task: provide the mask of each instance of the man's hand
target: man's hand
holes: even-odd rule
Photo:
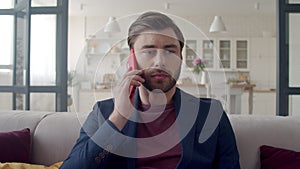
[[[114,104],[114,110],[112,114],[110,115],[109,120],[120,130],[122,130],[128,120],[134,111],[135,109],[133,102],[133,97],[131,100],[130,97],[130,93],[129,89],[131,84],[132,85],[138,87],[145,81],[141,76],[143,74],[143,70],[132,70],[132,68],[129,68],[127,72],[124,75],[120,82],[113,88]]]

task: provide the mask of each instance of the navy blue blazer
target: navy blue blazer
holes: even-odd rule
[[[188,94],[177,88],[174,97],[175,108],[178,121],[179,133],[183,138],[180,143],[182,150],[181,158],[176,168],[179,169],[240,169],[239,156],[236,145],[235,136],[229,120],[226,114],[223,110],[221,103],[217,100],[204,98],[197,98]],[[61,169],[135,169],[136,158],[132,156],[123,157],[122,153],[128,153],[128,151],[136,152],[136,148],[134,143],[129,142],[127,138],[134,138],[136,133],[136,122],[129,120],[121,132],[107,119],[114,109],[114,103],[112,98],[107,100],[101,101],[96,103],[91,113],[90,113],[80,131],[80,136],[68,157],[62,164]],[[137,91],[135,97],[135,103],[137,107],[139,97]],[[130,137],[123,137],[125,135]]]

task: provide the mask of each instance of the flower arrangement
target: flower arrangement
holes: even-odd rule
[[[205,64],[204,61],[199,58],[195,58],[192,63],[193,63],[194,66],[193,71],[194,73],[199,74],[202,70],[203,72],[205,68]]]

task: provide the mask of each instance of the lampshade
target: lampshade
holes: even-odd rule
[[[119,22],[117,22],[115,17],[109,17],[109,20],[107,24],[106,24],[104,28],[104,32],[111,33],[115,33],[120,32],[120,27],[118,23]]]
[[[222,19],[221,16],[215,16],[213,21],[210,27],[209,32],[213,33],[214,32],[226,32],[226,29],[225,24],[224,24]]]

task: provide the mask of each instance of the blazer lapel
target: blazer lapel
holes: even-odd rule
[[[194,125],[196,121],[199,109],[199,101],[196,99],[178,89],[177,88],[174,98],[175,104],[175,108],[177,116],[178,121],[179,133],[180,137],[183,138],[181,142],[182,154],[181,159],[177,166],[177,169],[183,169],[187,167],[191,160],[193,155],[193,151],[195,138],[195,125]]]
[[[126,155],[126,152],[131,151],[130,154],[131,155],[135,157],[135,155],[137,152],[135,139],[134,139],[136,136],[136,123],[132,121],[128,121],[124,128],[123,127],[122,133],[127,136],[128,136],[128,138],[122,145]],[[135,158],[123,157],[126,158],[127,168],[130,169],[135,168],[135,164],[136,160]],[[123,165],[122,168],[125,168]]]

